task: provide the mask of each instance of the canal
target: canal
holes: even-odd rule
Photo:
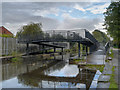
[[[52,57],[45,59],[41,58],[39,55],[35,56],[25,56],[21,58],[23,59],[18,62],[3,62],[2,67],[2,88],[85,88],[87,89],[92,88],[96,88],[97,86],[97,81],[101,73],[100,71],[95,69],[91,69],[84,67],[80,65],[68,63],[71,56],[75,56],[73,55],[71,55],[68,53],[63,55],[58,55],[54,57]]]

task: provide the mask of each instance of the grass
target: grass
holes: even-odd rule
[[[21,56],[21,53],[16,51],[14,51],[10,54],[6,55],[0,55],[0,56],[4,57],[5,56],[13,56],[14,57]]]
[[[64,52],[71,52],[71,50],[69,49],[65,49]]]
[[[109,57],[113,58],[114,56],[113,50],[112,49],[110,50],[111,54],[109,54]]]
[[[93,69],[100,70],[98,71],[103,72],[105,65],[97,65],[87,64],[86,67]]]
[[[18,62],[22,60],[22,58],[20,57],[15,57],[10,60],[13,62]]]
[[[109,60],[105,60],[105,62],[111,62]]]
[[[109,81],[110,83],[109,89],[110,88],[118,88],[118,86],[115,80],[115,73],[114,75],[115,70],[115,66],[113,66],[112,69],[112,73]]]
[[[74,59],[72,60],[76,63],[82,62],[86,62],[86,58],[85,60],[83,56],[82,59]]]

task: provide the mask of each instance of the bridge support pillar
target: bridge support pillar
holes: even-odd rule
[[[82,55],[84,55],[85,50],[85,46],[83,44],[82,46]]]
[[[61,48],[62,50],[63,53],[63,48]]]
[[[44,53],[44,45],[42,45],[42,53]]]
[[[54,46],[54,54],[56,52],[56,48]]]
[[[86,56],[88,53],[88,47],[86,45]]]
[[[26,53],[28,56],[29,52],[29,43],[27,43],[26,46]]]
[[[40,52],[41,50],[40,51],[41,47],[39,44],[39,52],[42,53]]]
[[[80,42],[78,42],[78,56],[80,59]]]

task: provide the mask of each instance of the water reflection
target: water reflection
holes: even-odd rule
[[[97,70],[92,70],[86,69],[79,67],[76,65],[69,65],[69,63],[64,60],[57,60],[51,59],[53,60],[30,60],[26,62],[19,63],[15,63],[3,64],[2,68],[3,70],[2,75],[3,73],[3,80],[2,85],[3,83],[3,88],[32,88],[30,87],[39,88],[85,88],[89,89],[91,85],[92,81],[94,78],[96,71]],[[69,54],[68,56],[65,56],[64,54],[65,59],[67,57],[69,58]]]

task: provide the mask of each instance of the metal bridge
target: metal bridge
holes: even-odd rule
[[[44,46],[53,47],[54,47],[54,52],[56,48],[61,48],[63,52],[63,48],[66,46],[57,45],[53,43],[56,42],[76,42],[78,43],[78,47],[79,51],[78,55],[80,58],[80,44],[82,44],[86,46],[86,50],[88,46],[89,48],[90,46],[90,50],[91,52],[97,49],[99,44],[97,40],[91,35],[93,34],[88,33],[90,32],[85,29],[76,29],[72,30],[52,30],[44,31],[44,33],[39,33],[31,35],[19,35],[18,39],[18,43],[22,43],[26,44],[26,50],[28,54],[29,44],[33,44],[42,45],[44,49]]]

